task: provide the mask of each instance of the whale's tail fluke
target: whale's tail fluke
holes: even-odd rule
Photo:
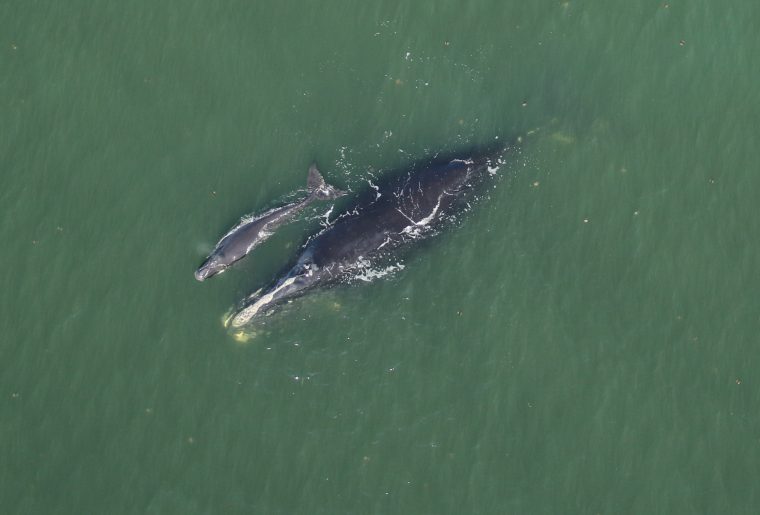
[[[319,200],[333,200],[346,194],[346,192],[338,189],[326,183],[326,182],[319,171],[316,163],[312,163],[308,171],[307,184],[307,189],[309,193]]]

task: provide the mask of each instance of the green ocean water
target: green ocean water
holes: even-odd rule
[[[0,1],[0,285],[0,513],[301,514],[481,514],[758,513],[760,509],[760,286],[759,261],[760,126],[760,4],[753,1],[614,1],[234,2],[65,1]],[[308,164],[316,159],[330,183],[359,192],[368,177],[435,153],[489,142],[496,138],[524,140],[496,187],[462,222],[404,259],[404,269],[385,280],[312,294],[244,343],[224,330],[220,320],[241,298],[268,282],[293,257],[304,237],[319,227],[312,219],[288,226],[232,271],[201,284],[192,273],[217,240],[242,214],[264,210],[304,186]]]

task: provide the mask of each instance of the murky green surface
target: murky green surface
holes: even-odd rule
[[[469,2],[37,2],[0,2],[0,279],[0,510],[4,513],[318,514],[603,513],[757,513],[760,508],[759,222],[760,9],[755,1]],[[292,256],[314,223],[289,226],[234,270],[201,285],[192,273],[221,234],[244,213],[261,210],[304,184],[307,165],[316,158],[330,182],[359,189],[370,170],[389,170],[422,156],[517,135],[526,136],[520,157],[503,172],[509,177],[455,229],[425,245],[389,280],[311,295],[243,345],[224,331],[219,320],[240,298],[267,282]]]

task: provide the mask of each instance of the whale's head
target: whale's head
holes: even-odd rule
[[[325,281],[328,274],[307,258],[300,261],[286,274],[275,281],[270,287],[252,294],[243,303],[241,308],[227,321],[231,327],[238,328],[244,326],[253,320],[269,314],[279,306],[303,294],[307,291]]]
[[[195,278],[201,282],[208,278],[223,272],[230,266],[222,260],[216,255],[211,255],[195,272]]]

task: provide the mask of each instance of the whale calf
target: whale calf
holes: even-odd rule
[[[347,209],[336,222],[308,241],[302,248],[294,264],[269,285],[246,298],[235,312],[227,319],[226,324],[237,328],[271,312],[279,305],[318,287],[333,284],[366,274],[370,267],[389,262],[393,251],[434,234],[460,210],[467,208],[477,186],[495,174],[507,146],[498,147],[464,154],[435,158],[421,163],[382,186],[373,186],[372,194]]]
[[[257,216],[242,218],[239,223],[227,232],[220,240],[201,266],[195,272],[195,278],[199,281],[203,281],[208,278],[223,272],[233,264],[243,258],[259,245],[271,236],[277,228],[291,221],[297,214],[314,201],[335,199],[346,193],[327,184],[320,173],[315,162],[309,168],[307,180],[307,187],[308,195],[303,199],[267,211]]]

